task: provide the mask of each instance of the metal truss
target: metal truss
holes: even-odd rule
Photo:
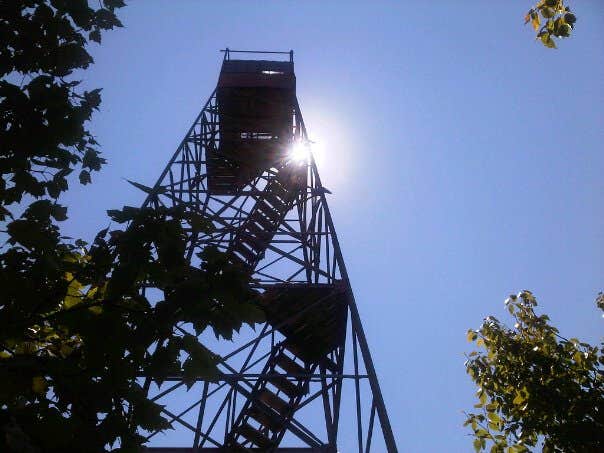
[[[188,387],[181,376],[173,376],[160,383],[143,378],[149,398],[164,406],[163,411],[176,429],[165,432],[145,432],[152,452],[268,451],[289,452],[383,451],[397,452],[396,445],[326,199],[327,190],[323,187],[311,153],[301,162],[291,161],[284,152],[281,160],[229,194],[216,194],[208,189],[208,161],[220,155],[220,114],[215,91],[203,108],[148,195],[143,206],[182,206],[209,219],[215,228],[210,234],[200,234],[188,224],[184,226],[189,232],[187,258],[195,266],[198,253],[209,244],[215,246],[249,268],[255,288],[272,296],[275,303],[264,324],[255,329],[242,329],[232,342],[218,341],[208,332],[201,333],[199,341],[221,357],[219,367],[221,374],[218,382],[199,381]],[[318,312],[321,318],[319,332],[329,345],[326,354],[308,360],[290,338],[291,329],[312,329],[311,321]],[[283,146],[297,143],[308,146],[308,137],[297,102],[292,109],[293,125],[291,136]],[[293,295],[298,294],[305,301],[291,310],[283,309]],[[194,333],[190,325],[176,327],[182,333]]]

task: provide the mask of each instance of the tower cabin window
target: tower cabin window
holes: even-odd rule
[[[271,140],[276,138],[275,136],[269,133],[246,132],[241,132],[240,134],[240,138],[243,139],[264,140]]]

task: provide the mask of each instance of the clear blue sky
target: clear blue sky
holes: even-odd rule
[[[471,442],[462,426],[464,409],[471,409],[474,389],[464,371],[465,332],[491,313],[505,320],[503,301],[509,293],[531,288],[561,333],[596,342],[604,332],[604,322],[592,303],[604,286],[604,4],[599,0],[568,0],[579,18],[573,37],[561,42],[554,52],[534,42],[532,32],[522,19],[532,0],[482,1],[155,1],[132,0],[119,14],[126,28],[104,35],[102,46],[91,48],[97,64],[82,76],[87,87],[103,87],[103,104],[92,125],[109,163],[87,188],[74,184],[65,201],[71,207],[66,232],[75,237],[90,238],[109,223],[104,210],[142,202],[142,194],[125,182],[125,177],[151,186],[216,83],[223,48],[294,50],[300,104],[310,136],[326,147],[319,169],[324,183],[332,192],[329,201],[400,450],[412,452],[470,452]]]

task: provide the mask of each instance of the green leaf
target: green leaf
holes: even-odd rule
[[[481,439],[490,438],[491,436],[488,431],[482,428],[479,428],[475,433],[477,437]]]
[[[91,148],[88,148],[85,153],[82,159],[82,166],[91,170],[97,171],[101,169],[101,164],[105,163],[105,159],[99,157],[99,152]],[[92,100],[96,99],[93,94]]]
[[[190,356],[183,364],[183,372],[185,380],[189,386],[198,379],[208,380],[213,382],[217,380],[219,375],[218,369],[216,368],[217,356],[202,345],[195,336],[187,334],[182,337],[183,349],[188,352]]]
[[[487,416],[490,421],[494,423],[499,423],[501,420],[499,416],[496,412],[488,412]]]
[[[58,221],[63,221],[67,219],[67,207],[62,206],[57,204],[53,204],[51,211],[51,214],[53,218]]]
[[[582,352],[578,351],[573,354],[573,358],[576,363],[580,365],[582,365],[582,364],[584,360],[584,356]]]
[[[124,1],[122,0],[104,0],[104,3],[106,7],[111,9],[116,8],[124,7],[125,5]]]
[[[214,382],[218,382],[219,374],[218,370],[213,362],[209,360],[205,361],[196,359],[189,357],[183,364],[183,379],[186,383],[187,387],[189,388],[198,380],[202,380]]]
[[[473,447],[475,452],[480,452],[482,448],[481,444],[481,440],[477,438],[473,442]]]
[[[141,211],[139,208],[129,206],[125,206],[120,210],[108,210],[107,212],[110,218],[115,221],[119,223],[124,223],[133,220],[138,216]]]
[[[572,26],[576,21],[576,17],[575,15],[571,13],[568,13],[564,15],[564,19],[566,23],[570,24]]]
[[[101,34],[99,29],[95,29],[89,33],[89,38],[90,40],[98,43],[99,45],[101,42]]]
[[[137,398],[135,403],[134,403],[133,418],[137,425],[143,429],[149,431],[163,430],[172,427],[162,416],[161,411],[163,407],[143,397],[141,398]]]
[[[495,411],[499,408],[499,404],[497,402],[494,402],[487,404],[485,407],[486,410],[491,412]]]
[[[101,102],[101,98],[100,93],[103,89],[95,89],[89,92],[84,92],[84,97],[90,108],[94,109],[98,109],[99,106]]]
[[[551,20],[551,19],[546,22],[546,29],[550,32],[552,32],[554,29],[554,21]]]
[[[550,48],[556,48],[556,46],[552,38],[551,37],[550,33],[546,32],[545,32],[540,35],[541,42],[547,47]]]
[[[540,10],[543,17],[547,19],[551,18],[555,15],[555,11],[553,8],[549,7],[545,7]]]
[[[571,25],[562,22],[556,31],[556,35],[560,37],[569,37],[572,31],[572,29]]]
[[[46,226],[34,221],[18,219],[8,224],[7,230],[10,237],[9,241],[12,245],[18,243],[29,249],[44,250],[52,250],[57,245],[57,239]]]
[[[84,185],[88,184],[92,182],[91,179],[90,172],[86,170],[82,170],[79,175],[79,179],[80,183]]]

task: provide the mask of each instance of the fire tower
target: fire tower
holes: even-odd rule
[[[397,451],[395,441],[326,200],[326,194],[311,152],[292,160],[291,147],[310,147],[296,95],[293,52],[256,52],[225,50],[217,86],[146,198],[144,206],[182,206],[202,214],[212,222],[215,230],[205,235],[191,233],[186,257],[195,265],[196,253],[208,245],[216,246],[251,273],[253,287],[264,293],[262,307],[267,321],[255,330],[242,331],[232,342],[217,342],[214,351],[220,355],[220,378],[218,383],[200,380],[188,389],[179,375],[157,384],[145,383],[150,398],[164,406],[164,411],[176,430],[148,435],[150,451],[167,453],[204,452],[282,452]],[[271,60],[244,59],[252,54],[270,54]],[[198,339],[207,346],[214,340],[203,333]]]

